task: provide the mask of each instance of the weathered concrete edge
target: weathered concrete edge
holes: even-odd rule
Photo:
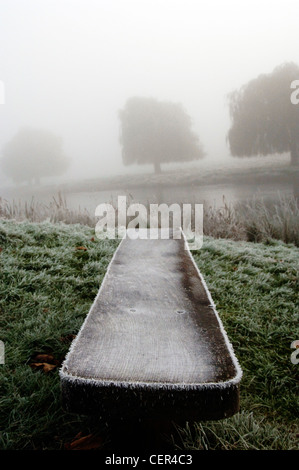
[[[216,317],[227,347],[235,367],[236,373],[234,378],[224,382],[219,382],[220,384],[224,384],[225,387],[228,384],[236,384],[240,383],[241,379],[242,379],[243,373],[242,369],[236,356],[232,344],[229,339],[220,317],[205,280],[202,275],[192,255],[187,241],[184,233],[181,229],[185,244],[185,247],[188,252],[194,266],[197,272],[207,294],[207,296],[210,302],[210,305]]]

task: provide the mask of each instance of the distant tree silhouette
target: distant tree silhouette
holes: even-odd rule
[[[136,97],[132,97],[126,103],[124,109],[119,112],[121,127],[120,143],[122,146],[122,152],[123,162],[125,165],[136,164],[153,164],[155,169],[155,173],[161,173],[161,163],[184,161],[190,161],[204,157],[203,149],[198,137],[191,129],[192,122],[190,118],[186,113],[181,105],[176,103],[158,101],[152,98]]]
[[[272,73],[260,75],[229,95],[229,106],[232,125],[228,133],[228,138],[231,154],[238,157],[290,152],[292,165],[299,165],[299,106],[291,103],[291,82],[299,78],[299,66],[293,63],[285,63],[275,68]]]
[[[62,146],[62,139],[48,131],[43,129],[25,128],[21,128],[17,133],[3,148],[1,163],[3,170],[7,176],[11,177],[15,183],[20,183],[24,181],[39,183],[41,177],[56,176],[65,172],[70,162],[63,153]]]

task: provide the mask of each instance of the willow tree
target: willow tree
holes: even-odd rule
[[[63,143],[61,137],[54,134],[47,130],[31,128],[21,128],[15,135],[3,148],[2,153],[1,165],[6,175],[12,178],[15,183],[20,183],[24,181],[39,183],[41,177],[57,176],[65,172],[69,164],[69,159],[63,154]]]
[[[232,124],[228,134],[228,138],[231,154],[238,157],[246,157],[279,153],[290,153],[292,165],[299,165],[299,105],[292,104],[291,99],[292,90],[291,85],[294,80],[299,79],[299,67],[293,63],[286,63],[275,68],[272,73],[260,75],[229,95],[229,107]]]
[[[202,158],[204,155],[204,151],[197,135],[193,132],[191,119],[180,104],[169,102],[158,101],[152,98],[136,97],[132,97],[126,103],[124,109],[119,112],[121,127],[120,143],[122,146],[122,156],[124,165],[137,164],[154,164],[155,173],[161,173],[161,163],[171,162],[190,161]]]

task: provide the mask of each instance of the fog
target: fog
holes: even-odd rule
[[[262,73],[269,73],[278,65],[287,61],[298,61],[298,29],[299,1],[252,1],[146,0],[0,0],[0,79],[5,85],[5,103],[0,105],[0,148],[23,126],[42,127],[63,137],[65,153],[71,158],[71,165],[62,179],[97,177],[134,172],[136,167],[123,167],[119,142],[119,128],[118,111],[131,96],[144,96],[181,103],[193,120],[194,128],[205,148],[207,161],[222,162],[230,157],[226,137],[230,124],[227,102],[227,94]],[[6,184],[7,180],[1,172],[0,183]],[[139,167],[138,171],[146,171],[147,167]]]

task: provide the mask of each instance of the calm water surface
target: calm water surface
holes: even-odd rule
[[[70,193],[66,194],[66,199],[68,207],[75,209],[79,207],[93,213],[97,205],[103,203],[112,203],[117,204],[117,200],[118,196],[126,196],[128,202],[137,202],[145,204],[150,203],[164,203],[168,204],[175,203],[204,203],[210,206],[218,207],[223,206],[224,202],[229,203],[245,202],[255,197],[273,201],[278,200],[281,195],[287,195],[292,196],[293,192],[292,187],[286,184],[257,186],[241,185],[208,185],[196,188],[186,186],[174,188],[168,187],[163,189],[151,188],[138,188],[127,191],[121,190],[90,192]]]

